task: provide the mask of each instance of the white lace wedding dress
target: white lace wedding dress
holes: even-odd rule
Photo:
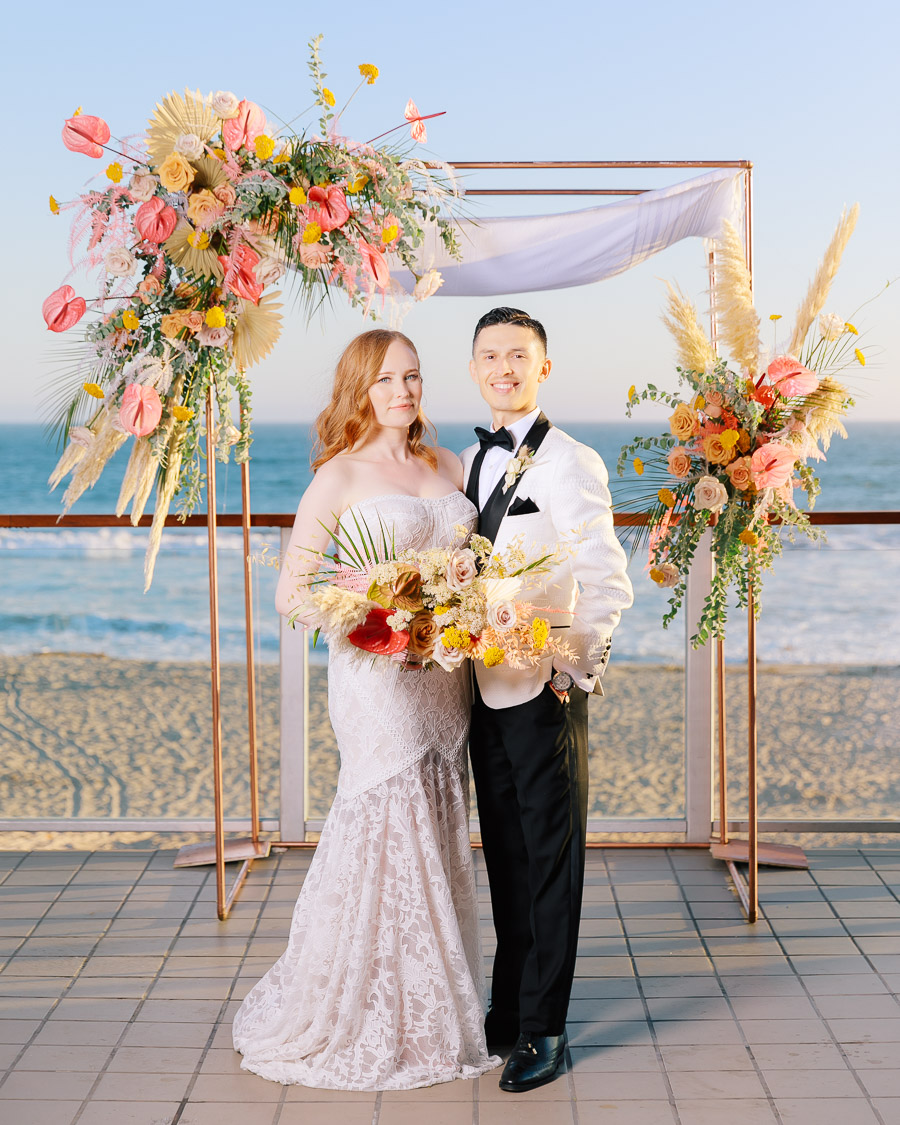
[[[468,833],[468,787],[465,757],[470,704],[467,671],[407,671],[345,643],[331,646],[329,661],[329,712],[342,758],[337,793],[294,911],[287,951],[247,996],[234,1019],[233,1038],[244,1068],[280,1083],[344,1090],[408,1089],[482,1074],[500,1063],[487,1053],[483,1027],[483,979],[475,882]],[[424,548],[452,543],[455,523],[474,527],[476,510],[461,493],[431,499],[397,495],[375,497],[354,506],[354,511],[377,529],[379,517],[394,533],[396,547]]]

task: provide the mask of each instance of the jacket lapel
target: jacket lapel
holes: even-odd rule
[[[504,494],[502,476],[486,502],[479,519],[479,534],[494,542],[501,523],[516,492],[521,475]],[[535,454],[552,425],[542,411],[535,420],[519,447],[527,446]],[[476,475],[474,463],[469,483]]]

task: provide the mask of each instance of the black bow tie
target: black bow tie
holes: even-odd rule
[[[482,450],[497,446],[513,452],[514,446],[514,440],[512,435],[506,428],[502,427],[494,431],[490,431],[484,428],[476,426],[474,429]]]

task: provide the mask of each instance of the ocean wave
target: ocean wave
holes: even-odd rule
[[[0,552],[11,552],[30,557],[54,557],[122,554],[127,555],[144,553],[150,529],[118,528],[4,529],[0,530]],[[166,529],[162,549],[166,555],[186,555],[205,554],[208,549],[207,532],[201,528],[179,529]],[[243,548],[242,535],[239,529],[218,529],[217,548],[223,552],[241,552]],[[279,538],[278,530],[267,533],[256,530],[251,532],[251,551],[261,552],[264,546],[277,546]]]

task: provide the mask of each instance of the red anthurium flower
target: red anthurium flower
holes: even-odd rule
[[[79,115],[66,120],[62,133],[63,142],[69,150],[87,155],[94,158],[100,158],[103,154],[103,147],[110,139],[110,128],[103,119],[88,115]]]
[[[227,288],[238,296],[257,304],[265,286],[257,280],[255,271],[261,259],[258,253],[245,243],[241,243],[233,252],[231,257],[219,255],[219,261],[225,271]]]
[[[343,225],[350,218],[350,210],[343,189],[337,185],[330,185],[326,187],[311,187],[307,194],[309,206],[307,210],[307,221],[317,223],[323,232],[328,232]]]
[[[78,322],[86,312],[86,302],[84,298],[76,296],[72,286],[64,285],[51,294],[42,304],[42,313],[49,330],[56,332],[64,332]]]
[[[387,619],[394,611],[377,607],[370,610],[364,622],[348,634],[348,640],[357,647],[365,651],[380,655],[390,655],[404,651],[408,646],[409,634],[406,630],[394,631],[387,623]]]
[[[382,254],[378,249],[363,239],[359,239],[357,245],[362,256],[363,264],[370,274],[378,287],[384,289],[390,284],[390,272]]]
[[[241,100],[239,103],[237,116],[223,122],[223,136],[225,143],[232,152],[237,152],[240,147],[252,148],[256,139],[266,132],[267,125],[265,115],[261,108],[251,101]]]
[[[778,397],[778,393],[775,387],[767,384],[755,387],[750,397],[753,400],[760,403],[766,410],[771,409]]]
[[[165,241],[173,232],[177,223],[177,215],[174,209],[163,201],[160,197],[155,196],[140,206],[134,218],[135,228],[142,239],[154,245],[158,245]]]
[[[151,433],[157,426],[161,418],[162,408],[160,397],[156,390],[149,386],[132,383],[125,388],[119,411],[119,419],[124,429],[137,436],[142,437]]]

